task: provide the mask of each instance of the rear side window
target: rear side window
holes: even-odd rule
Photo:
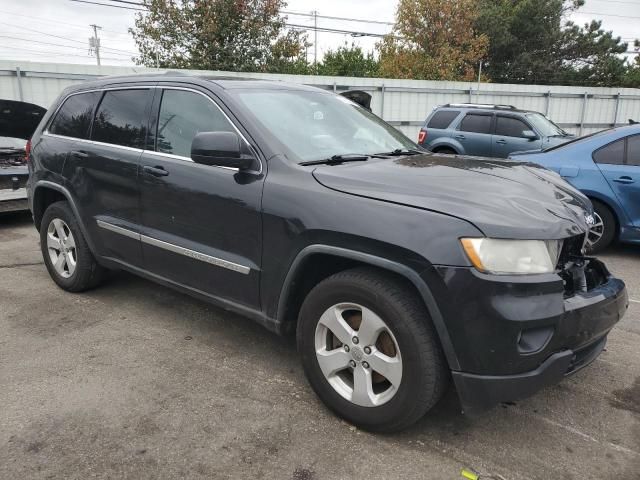
[[[511,117],[497,116],[496,123],[496,135],[500,136],[517,137],[524,138],[524,131],[531,130],[531,129],[527,124],[520,120],[516,118]]]
[[[447,129],[450,125],[453,120],[459,115],[460,111],[437,111],[432,117],[427,124],[427,128],[436,129]]]
[[[135,148],[143,148],[146,132],[147,109],[149,100],[149,90],[141,89],[134,89],[130,90],[118,90],[106,91],[96,112],[91,134],[91,139],[96,141]]]
[[[467,114],[460,124],[459,130],[467,132],[488,134],[491,130],[492,115]]]
[[[596,163],[603,164],[609,164],[620,165],[624,163],[625,143],[625,139],[620,139],[605,146],[593,153],[593,158]]]
[[[627,162],[629,165],[640,166],[640,135],[637,135],[628,137],[627,156]]]
[[[62,106],[58,111],[49,128],[48,131],[53,134],[83,139],[87,138],[94,108],[102,92],[88,92],[86,93],[76,94],[68,97]]]
[[[177,90],[164,90],[158,120],[157,145],[156,151],[191,158],[191,144],[193,139],[198,133],[216,131],[235,132],[234,128],[217,106],[202,95],[193,92]]]

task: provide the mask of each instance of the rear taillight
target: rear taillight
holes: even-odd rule
[[[418,142],[419,144],[423,144],[427,136],[427,131],[423,129],[421,130],[420,131],[418,137]]]
[[[25,161],[29,163],[31,151],[31,139],[29,139],[26,144],[25,149]]]

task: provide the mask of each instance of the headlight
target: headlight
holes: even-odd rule
[[[474,266],[480,271],[501,274],[531,274],[550,273],[554,272],[559,258],[563,242],[562,240],[545,241],[541,240],[513,240],[482,238],[463,238],[461,242],[466,253]]]

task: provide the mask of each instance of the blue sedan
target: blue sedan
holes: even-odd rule
[[[515,160],[533,162],[555,171],[592,200],[595,212],[595,222],[590,235],[591,251],[596,252],[602,250],[615,240],[623,242],[640,243],[640,124],[635,124],[599,132],[544,151],[519,153],[510,155]]]

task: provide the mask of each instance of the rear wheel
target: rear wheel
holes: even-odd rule
[[[305,299],[299,317],[297,340],[305,372],[314,390],[328,407],[347,420],[365,429],[373,431],[392,431],[404,428],[421,418],[442,397],[448,377],[439,343],[423,303],[403,281],[373,269],[361,268],[338,273],[318,284]]]
[[[77,221],[67,201],[60,201],[50,205],[44,213],[40,229],[40,241],[43,258],[48,272],[57,285],[63,289],[72,292],[80,292],[97,286],[101,281],[104,275],[104,270],[96,261],[88,246]]]
[[[615,238],[616,232],[616,221],[614,215],[608,207],[602,203],[596,200],[592,200],[594,208],[594,224],[590,229],[588,236],[588,250],[591,254],[600,252],[609,246]]]

